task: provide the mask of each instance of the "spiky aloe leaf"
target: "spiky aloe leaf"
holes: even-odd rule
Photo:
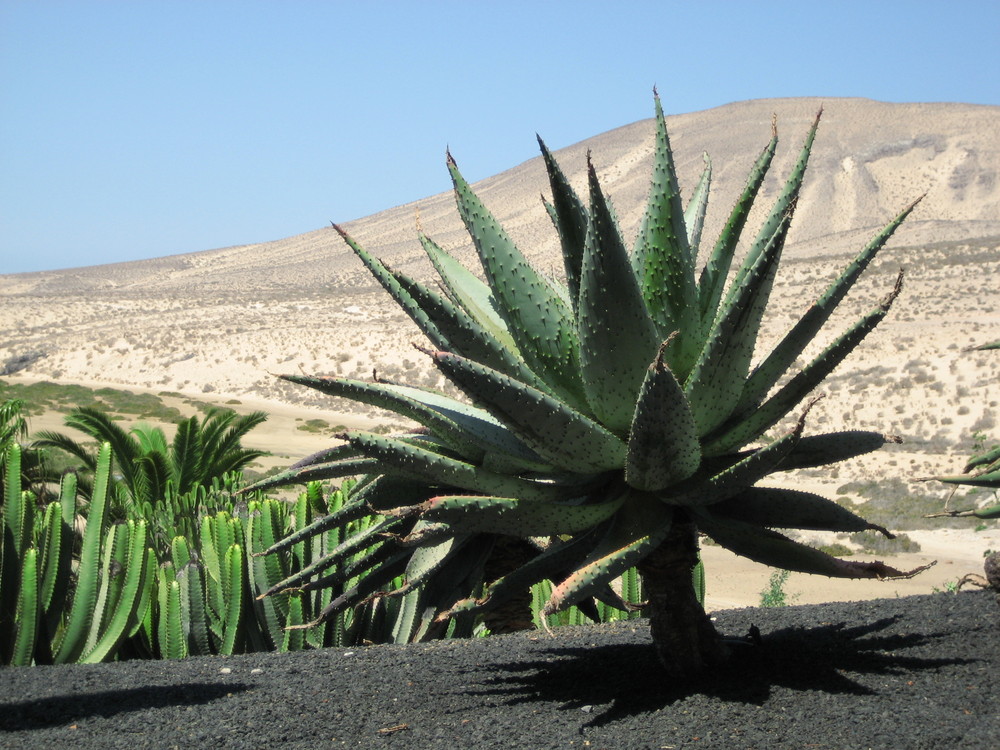
[[[730,294],[706,342],[689,378],[685,383],[685,389],[697,427],[699,436],[704,436],[728,419],[739,401],[753,354],[761,323],[789,226],[790,216],[786,215],[765,247],[745,274],[735,291]]]
[[[896,444],[902,443],[902,437],[870,431],[849,430],[840,432],[806,436],[802,437],[778,468],[783,471],[829,465],[870,453],[889,443]]]
[[[419,547],[410,555],[405,572],[405,585],[392,593],[393,596],[399,596],[415,588],[441,568],[454,553],[469,541],[470,535],[462,533],[450,536],[438,543]]]
[[[980,467],[988,467],[998,461],[1000,461],[1000,445],[982,454],[972,456],[963,468],[963,472],[967,473]]]
[[[365,265],[375,278],[400,306],[414,321],[420,329],[436,346],[444,348],[449,347],[449,341],[443,332],[439,330],[419,304],[387,267],[383,263],[368,252],[359,244],[339,225],[331,225]]]
[[[364,481],[357,484],[350,492],[349,501],[345,502],[344,507],[358,503],[371,509],[373,513],[381,513],[399,506],[401,498],[406,498],[415,502],[422,501],[437,493],[425,483],[405,479],[385,474],[367,477]],[[373,516],[370,520],[375,521]]]
[[[687,506],[707,506],[737,495],[777,469],[799,441],[803,430],[806,414],[803,414],[792,430],[760,449],[749,453],[717,473],[709,469],[704,476],[697,476],[676,485],[668,491],[661,494],[662,499],[669,504]]]
[[[878,531],[888,538],[894,538],[885,528],[869,522],[833,501],[813,493],[783,488],[752,487],[735,496],[711,506],[712,515],[719,518],[744,522],[766,527],[807,529],[845,532]]]
[[[541,614],[547,616],[575,604],[634,566],[665,539],[670,529],[673,516],[672,509],[643,494],[629,491],[622,509],[615,517],[605,535],[573,573],[555,588]]]
[[[712,166],[710,156],[706,153],[702,155],[705,165],[702,175],[689,201],[684,214],[684,222],[687,229],[687,239],[692,251],[692,255],[696,256],[701,239],[707,208],[712,172]]]
[[[461,175],[455,162],[448,154],[448,168],[451,173],[460,214],[477,249],[486,277],[508,329],[529,367],[545,382],[556,388],[560,396],[579,408],[585,404],[584,390],[579,375],[580,347],[573,314],[561,294],[533,268]]]
[[[420,242],[439,275],[450,298],[458,305],[491,337],[505,349],[515,352],[516,346],[504,320],[497,312],[497,303],[488,285],[426,235],[420,234]]]
[[[398,530],[404,525],[404,519],[392,518],[380,522],[348,538],[310,565],[290,575],[272,586],[259,596],[267,596],[294,588],[304,581],[361,551],[370,550],[383,541],[384,536]],[[286,546],[288,542],[287,538],[272,547],[266,554]]]
[[[317,616],[314,620],[301,626],[303,628],[311,628],[328,621],[344,610],[358,605],[380,591],[404,572],[407,562],[407,555],[397,555],[387,561],[376,569],[368,572],[358,583],[330,602]]]
[[[378,460],[381,466],[404,477],[428,480],[434,483],[483,493],[516,496],[521,498],[546,500],[561,499],[576,492],[575,485],[568,488],[552,483],[541,483],[491,471],[439,452],[430,441],[420,441],[423,445],[401,439],[357,431],[345,433],[345,438],[370,457]]]
[[[730,423],[721,427],[717,434],[708,437],[702,442],[705,455],[718,455],[746,444],[760,437],[764,432],[787,414],[845,358],[859,345],[866,335],[872,331],[885,316],[902,288],[903,275],[901,271],[893,290],[877,306],[833,342],[759,407],[748,415],[735,418]]]
[[[756,367],[747,380],[737,411],[746,411],[757,405],[813,339],[848,292],[879,251],[922,199],[922,197],[909,205],[892,220],[882,231],[878,233],[812,305],[763,361]]]
[[[587,210],[583,202],[573,189],[554,157],[539,136],[538,141],[549,179],[550,188],[553,196],[550,213],[560,239],[569,297],[575,306],[578,302],[581,284],[580,279],[589,220]]]
[[[368,575],[370,571],[380,570],[384,567],[394,565],[400,561],[407,562],[414,551],[407,549],[403,549],[396,545],[384,544],[378,546],[371,551],[354,555],[355,559],[338,566],[333,566],[333,572],[306,582],[291,583],[281,582],[271,590],[259,595],[259,597],[271,596],[276,593],[294,594],[298,592],[304,593],[312,591],[327,590],[334,586],[360,580]],[[310,576],[316,574],[311,571]]]
[[[968,475],[942,476],[934,477],[934,479],[945,483],[971,486],[976,487],[990,487],[995,488],[1000,486],[1000,470],[974,475]]]
[[[396,271],[390,271],[401,287],[405,290],[445,338],[447,344],[446,348],[482,362],[520,379],[526,380],[543,389],[548,387],[544,380],[538,377],[508,343],[509,336],[496,338],[490,329],[485,328],[460,307],[431,289]]]
[[[244,489],[244,493],[266,490],[291,484],[304,484],[315,481],[355,476],[361,474],[377,470],[378,466],[377,461],[362,456],[355,457],[308,465],[303,467],[290,469],[258,482]],[[352,449],[351,452],[357,455],[358,451]]]
[[[443,565],[415,592],[419,594],[419,618],[415,623],[416,627],[409,640],[424,641],[441,635],[444,630],[435,617],[439,612],[449,609],[474,586],[481,580],[487,560],[494,546],[491,541],[494,537],[487,535],[476,535],[448,556]],[[450,637],[471,637],[474,620],[470,617],[457,617],[454,622]]]
[[[730,290],[730,296],[740,285],[743,278],[755,264],[757,256],[764,252],[771,239],[777,233],[781,223],[789,220],[795,208],[813,144],[815,139],[822,113],[822,108],[816,115],[796,162],[779,195],[768,217],[762,225],[742,267],[738,272]]]
[[[316,452],[305,457],[296,462],[289,467],[290,470],[304,468],[332,462],[345,460],[358,457],[359,453],[348,444],[341,444]],[[257,483],[242,491],[245,493],[254,491],[259,487]],[[287,376],[277,376],[283,378]]]
[[[437,618],[442,621],[459,614],[479,615],[492,609],[507,601],[510,596],[523,591],[546,579],[564,578],[566,570],[571,570],[588,556],[595,546],[606,534],[611,522],[606,522],[566,540],[557,539],[528,562],[493,582],[483,591],[481,596],[471,598],[458,602],[450,609],[440,614]]]
[[[1000,504],[996,505],[974,511],[973,514],[977,517],[985,519],[995,519],[1000,518]],[[993,484],[989,486],[996,487],[1000,482],[1000,472],[994,479]]]
[[[407,417],[426,427],[435,435],[447,443],[449,447],[465,456],[467,460],[480,463],[487,452],[499,451],[526,469],[542,469],[541,460],[497,421],[490,413],[441,394],[411,387],[388,383],[374,383],[338,378],[288,375],[281,377],[287,381],[308,386],[325,393],[388,409],[401,416]]]
[[[398,643],[425,640],[434,632],[434,616],[438,611],[450,607],[467,587],[462,584],[476,575],[473,571],[480,571],[492,545],[491,538],[480,535],[456,535],[436,543],[415,549],[406,568],[404,585],[386,595],[398,601],[399,610],[392,632],[393,641]]]
[[[587,529],[609,518],[621,507],[624,497],[619,496],[596,502],[573,503],[544,501],[519,498],[447,495],[433,498],[412,509],[424,520],[442,522],[458,533],[486,532],[518,536],[546,536],[573,533]],[[412,512],[406,508],[403,513]]]
[[[676,330],[682,333],[674,342],[679,354],[668,357],[673,369],[686,374],[687,362],[696,354],[687,338],[697,330],[697,293],[694,268],[695,262],[684,223],[684,213],[662,106],[658,94],[655,98],[656,130],[652,183],[643,222],[633,256],[635,268],[650,315],[658,330],[659,338],[663,340]]]
[[[448,524],[417,519],[409,533],[393,536],[394,540],[399,546],[413,548],[436,544],[450,536],[452,532]]]
[[[766,175],[776,150],[777,140],[776,128],[772,122],[772,138],[756,161],[750,173],[746,187],[734,206],[714,248],[702,271],[698,285],[699,303],[699,310],[701,321],[699,338],[705,339],[717,315],[725,284],[739,240],[753,204]]]
[[[661,340],[651,319],[633,271],[630,259],[599,183],[593,164],[587,159],[591,206],[581,273],[578,312],[580,343],[580,370],[591,411],[600,423],[618,435],[626,435],[635,410],[635,401],[646,370]]]
[[[630,431],[624,473],[626,482],[636,489],[648,491],[662,490],[691,476],[701,464],[701,450],[694,418],[680,385],[663,360],[663,346],[656,359],[649,368],[639,393]]]
[[[621,467],[626,444],[612,432],[566,403],[482,365],[446,352],[432,353],[436,366],[472,398],[487,408],[521,440],[543,458],[558,468],[583,474],[595,473]]]
[[[723,520],[715,516],[707,509],[700,508],[696,511],[700,528],[715,541],[740,555],[760,563],[788,570],[840,578],[865,578],[886,579],[909,578],[931,566],[925,565],[910,571],[901,571],[878,561],[867,562],[842,560],[810,546],[796,542],[772,530],[739,521]]]

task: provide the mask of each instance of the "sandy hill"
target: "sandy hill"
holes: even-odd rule
[[[743,185],[750,165],[769,138],[772,118],[776,116],[781,141],[764,197],[775,194],[789,170],[812,118],[822,106],[825,111],[789,244],[793,255],[837,251],[856,244],[911,200],[926,192],[926,200],[898,236],[898,244],[1000,235],[1000,107],[957,104],[893,104],[861,99],[794,98],[749,101],[667,118],[683,188],[691,190],[701,171],[704,152],[713,159],[714,185],[706,237],[713,237]],[[371,286],[363,269],[332,231],[325,228],[281,240],[144,261],[0,277],[0,291],[23,294],[72,293],[101,289],[154,293],[171,291],[193,296],[238,290],[241,294],[327,292],[343,295]],[[562,166],[579,185],[584,181],[584,155],[591,150],[604,187],[613,197],[627,235],[637,225],[647,192],[652,151],[653,120],[626,125],[556,152]],[[399,267],[422,259],[414,228],[417,210],[425,231],[447,247],[459,250],[469,245],[448,192],[351,222],[346,227],[369,249]],[[532,258],[556,260],[557,243],[538,196],[549,189],[539,157],[477,184],[477,191]],[[330,206],[331,219],[337,220],[337,206]]]

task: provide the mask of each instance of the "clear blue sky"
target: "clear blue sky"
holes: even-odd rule
[[[945,101],[1000,105],[1000,4],[997,0],[941,2],[866,0],[862,2],[709,2],[434,2],[176,1],[0,0],[0,273],[72,267],[154,257],[281,238],[366,215],[449,189],[443,151],[449,145],[469,180],[484,178],[536,156],[536,131],[555,149],[651,115],[651,87],[657,85],[669,114],[703,110],[738,100],[791,96],[858,96],[887,101]]]

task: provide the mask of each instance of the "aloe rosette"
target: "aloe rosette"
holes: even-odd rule
[[[366,251],[340,227],[335,228],[368,269],[431,341],[425,355],[468,400],[398,383],[300,375],[282,376],[290,382],[393,411],[419,426],[396,437],[349,430],[340,445],[307,458],[256,488],[361,474],[350,503],[273,547],[285,549],[346,520],[375,512],[381,520],[271,591],[358,582],[323,611],[321,619],[378,596],[402,597],[394,635],[402,642],[469,630],[480,617],[493,629],[515,620],[529,587],[543,580],[553,582],[543,615],[597,599],[621,607],[645,607],[663,664],[675,674],[690,674],[724,657],[725,648],[691,586],[700,531],[737,554],[780,568],[835,577],[882,578],[910,575],[881,563],[840,560],[781,534],[781,528],[887,532],[824,497],[803,491],[757,486],[771,473],[830,464],[873,451],[896,439],[868,430],[804,435],[808,396],[884,317],[901,289],[902,273],[887,295],[797,372],[793,364],[916,203],[906,208],[869,242],[768,353],[755,361],[755,348],[818,125],[818,115],[788,179],[738,267],[733,259],[778,144],[774,128],[701,271],[696,268],[711,179],[710,161],[686,206],[682,201],[662,109],[657,96],[652,186],[637,240],[629,250],[589,154],[586,196],[580,196],[540,139],[552,193],[546,205],[561,244],[566,279],[548,279],[533,267],[463,178],[450,153],[447,160],[461,217],[477,250],[482,274],[475,273],[427,236],[418,237],[441,280],[434,287],[394,270]],[[636,565],[642,575],[646,602],[626,602],[608,583]],[[772,438],[764,435],[796,410],[791,428]]]

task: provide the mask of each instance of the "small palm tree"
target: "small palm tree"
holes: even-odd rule
[[[115,504],[120,512],[132,507],[157,503],[169,494],[184,494],[201,487],[209,487],[213,480],[242,469],[266,452],[242,447],[241,440],[254,427],[266,420],[267,414],[257,411],[243,416],[229,410],[211,410],[202,422],[195,415],[179,423],[174,439],[169,444],[162,428],[139,424],[127,431],[117,424],[105,413],[93,408],[79,407],[65,418],[66,426],[82,432],[100,443],[110,443],[115,461],[115,475],[120,478],[115,487]],[[38,434],[32,446],[58,448],[76,457],[84,464],[81,487],[85,493],[89,492],[89,479],[96,467],[96,454],[92,448],[61,433],[46,431]]]

